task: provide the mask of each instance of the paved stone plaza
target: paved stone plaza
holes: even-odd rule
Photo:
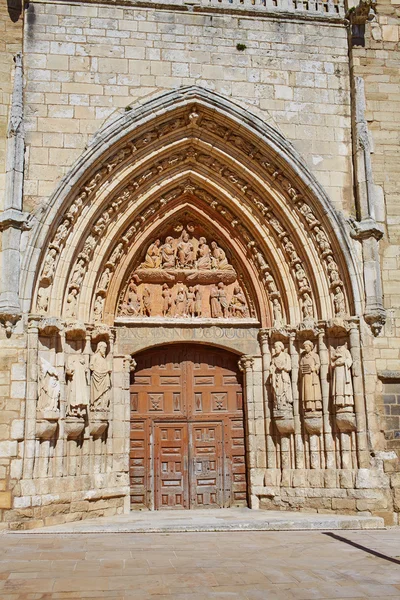
[[[253,532],[144,534],[46,534],[44,529],[37,533],[10,533],[2,535],[1,556],[0,596],[2,600],[37,600],[90,598],[125,599],[187,600],[225,599],[252,600],[333,598],[337,599],[368,598],[400,598],[400,530],[395,528],[381,531],[297,532]]]

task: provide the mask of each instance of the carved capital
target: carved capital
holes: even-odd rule
[[[22,231],[30,229],[30,225],[31,225],[28,213],[24,213],[14,208],[7,208],[0,216],[0,232],[11,228],[18,229]]]
[[[264,344],[268,344],[270,334],[268,329],[260,329],[259,333],[258,334],[258,338],[261,345],[262,347]]]
[[[11,337],[13,331],[17,323],[21,318],[21,313],[6,310],[0,312],[0,322],[1,326],[5,329],[7,338]]]
[[[253,368],[254,362],[254,358],[250,356],[244,355],[238,362],[239,369],[243,372],[247,373],[249,371]]]
[[[377,309],[364,313],[364,318],[367,323],[370,327],[374,336],[377,337],[381,332],[385,324],[386,320],[386,311],[382,308],[377,308]]]
[[[361,221],[357,221],[353,218],[349,219],[349,221],[351,228],[351,237],[360,241],[372,238],[374,238],[379,241],[384,235],[384,230],[382,226],[373,219],[368,217],[369,218],[364,219]]]

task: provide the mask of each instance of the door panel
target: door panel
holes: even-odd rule
[[[155,509],[172,509],[188,507],[188,468],[187,451],[188,445],[187,424],[156,423],[155,426],[155,467],[156,489],[156,498]]]
[[[218,506],[245,505],[247,496],[242,393],[242,376],[237,367],[237,356],[216,348],[186,344],[171,344],[166,348],[149,350],[135,356],[137,367],[131,382],[131,448],[130,461],[131,507],[180,508]]]

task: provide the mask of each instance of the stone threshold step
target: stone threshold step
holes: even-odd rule
[[[20,534],[33,535],[53,534],[140,533],[220,532],[239,531],[308,531],[351,530],[368,530],[385,529],[384,522],[380,517],[349,515],[324,515],[293,512],[268,511],[244,509],[211,509],[209,510],[133,512],[123,515],[82,520],[60,525],[50,526],[29,530],[19,531],[8,531],[7,534]]]

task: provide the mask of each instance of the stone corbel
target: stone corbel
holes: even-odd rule
[[[374,20],[376,15],[375,14],[376,0],[359,0],[359,3],[348,10],[346,14],[346,19],[351,27],[351,38],[352,46],[365,46],[365,24]]]

